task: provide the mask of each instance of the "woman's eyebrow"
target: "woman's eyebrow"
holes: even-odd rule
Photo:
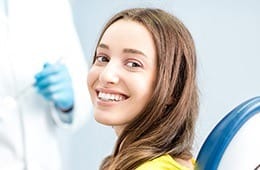
[[[128,48],[124,48],[123,51],[124,53],[139,54],[143,56],[148,57],[141,51],[136,49]],[[108,49],[109,51],[109,46],[103,43],[100,43],[98,46],[98,48]]]
[[[105,44],[101,43],[97,46],[100,48],[109,49],[109,46]]]
[[[139,54],[144,56],[147,57],[142,51],[136,49],[126,48],[122,50],[124,51],[122,52],[126,53]]]

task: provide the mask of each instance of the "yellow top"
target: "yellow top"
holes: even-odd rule
[[[148,161],[140,165],[136,170],[190,170],[190,169],[181,165],[173,159],[170,155],[166,154],[166,155],[161,156],[150,161]],[[193,161],[193,165],[195,162],[196,161]]]

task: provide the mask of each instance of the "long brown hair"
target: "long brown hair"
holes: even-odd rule
[[[110,156],[106,157],[100,167],[101,170],[125,170],[134,169],[146,161],[151,160],[162,155],[167,154],[171,155],[173,158],[188,159],[192,157],[191,151],[193,143],[195,127],[195,123],[198,113],[198,93],[196,79],[196,54],[193,40],[190,33],[180,20],[169,13],[160,9],[144,8],[136,8],[122,11],[111,18],[105,26],[98,42],[99,43],[104,33],[109,26],[115,22],[122,19],[134,21],[141,24],[146,27],[153,37],[156,48],[157,58],[157,83],[150,101],[142,111],[123,131],[119,136],[113,152]]]

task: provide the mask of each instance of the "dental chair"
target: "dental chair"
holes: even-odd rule
[[[239,105],[226,115],[215,127],[208,136],[199,151],[197,158],[197,170],[260,170],[260,104],[260,96],[249,99],[246,101]]]

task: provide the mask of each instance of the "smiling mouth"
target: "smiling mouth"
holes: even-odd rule
[[[102,101],[110,101],[117,102],[125,100],[128,98],[127,96],[120,94],[107,93],[103,92],[97,91],[97,95],[98,99],[100,99]]]

